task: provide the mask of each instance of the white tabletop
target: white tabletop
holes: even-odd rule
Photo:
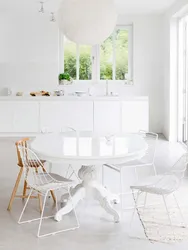
[[[59,161],[68,163],[72,164],[77,163],[84,165],[84,164],[88,165],[89,164],[93,165],[98,164],[115,164],[122,163],[142,157],[147,149],[147,145],[144,140],[140,135],[136,134],[107,135],[98,135],[91,132],[67,132],[65,133],[47,134],[43,134],[36,137],[31,144],[31,148],[44,159],[54,161]]]

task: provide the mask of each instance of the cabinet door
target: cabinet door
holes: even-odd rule
[[[42,131],[46,129],[50,131],[51,132],[56,132],[60,131],[61,127],[62,119],[62,107],[61,102],[52,102],[48,101],[50,102],[40,102],[40,130]]]
[[[15,102],[13,107],[14,111],[13,122],[13,132],[17,132],[22,133],[27,132],[32,133],[39,132],[39,104],[36,102]]]
[[[132,100],[134,101],[126,101],[122,102],[122,131],[125,132],[132,132],[134,133],[139,131],[140,130],[144,130],[148,131],[149,129],[149,112],[148,101],[136,101]]]
[[[121,126],[120,119],[121,121],[120,102],[118,101],[97,101],[95,102],[94,103],[94,130],[95,132],[108,133],[116,133],[120,132],[120,124]]]
[[[72,127],[77,130],[80,131],[93,131],[93,102],[91,101],[76,101],[70,102],[72,101],[62,102],[63,109],[62,107],[62,126],[65,126]]]
[[[13,120],[14,110],[13,108],[14,106],[12,102],[0,102],[0,133],[7,132],[13,132]]]
[[[12,102],[8,101],[6,102],[0,102],[0,113],[1,117],[0,122],[0,132],[3,133],[10,133],[17,132],[21,133],[28,132],[38,132],[39,128],[38,123],[39,125],[39,108],[38,103],[32,102],[17,102],[19,101]]]
[[[53,132],[57,132],[61,131],[61,128],[66,127],[71,127],[77,130],[85,130],[92,131],[93,129],[93,102],[89,101],[61,101],[57,102],[41,102],[40,105],[40,127],[42,131],[45,128],[49,128],[49,130]]]

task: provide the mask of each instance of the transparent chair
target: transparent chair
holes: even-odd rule
[[[48,133],[53,133],[60,132],[58,133],[72,132],[77,133],[77,132],[74,128],[70,127],[62,127],[56,131],[53,129],[49,127],[43,127],[41,131],[43,134]],[[80,181],[80,180],[76,171],[72,165],[70,164],[69,164],[66,170],[66,172],[65,177],[68,178],[73,178],[71,177],[75,176],[79,183]],[[53,164],[53,162],[49,162],[49,172],[52,172]]]
[[[104,185],[104,167],[106,167],[115,171],[119,173],[120,175],[120,194],[119,192],[121,203],[121,209],[123,209],[123,195],[129,194],[131,192],[124,192],[123,190],[124,185],[123,170],[126,168],[133,168],[135,171],[135,176],[138,181],[138,177],[139,179],[138,171],[144,168],[145,167],[149,168],[150,174],[155,174],[156,176],[156,172],[155,161],[154,163],[155,158],[156,148],[158,140],[158,134],[152,132],[148,132],[140,130],[138,134],[143,138],[147,145],[147,149],[144,156],[139,159],[133,160],[123,164],[110,165],[104,164],[102,170],[102,181]]]
[[[185,220],[179,204],[175,195],[175,193],[178,189],[180,186],[181,182],[184,177],[185,171],[187,169],[188,159],[188,153],[185,154],[181,156],[181,157],[174,165],[169,171],[162,175],[157,175],[148,177],[139,181],[135,184],[130,187],[133,192],[133,197],[135,201],[135,206],[134,211],[132,215],[131,224],[132,226],[132,223],[136,210],[138,211],[138,204],[139,198],[142,193],[145,193],[144,205],[143,210],[143,212],[146,206],[147,198],[147,194],[152,194],[161,196],[167,213],[168,219],[175,239],[175,233],[174,229],[167,204],[166,202],[166,198],[170,195],[172,195],[174,199],[178,209],[180,213],[180,215],[185,227]],[[135,189],[137,192],[137,197],[135,197],[135,192],[134,194]]]
[[[44,215],[44,210],[46,202],[49,192],[54,191],[55,195],[57,190],[63,189],[67,191],[70,199],[72,200],[70,189],[73,185],[73,181],[56,174],[51,173],[51,174],[47,173],[43,165],[35,153],[31,150],[30,149],[23,146],[19,146],[18,148],[22,159],[25,177],[25,179],[27,182],[28,187],[30,188],[30,192],[27,199],[18,221],[19,224],[21,224],[34,221],[39,220],[39,224],[37,236],[41,237],[54,234],[59,233],[64,231],[73,230],[79,227],[79,224],[76,212],[74,206],[73,209],[76,219],[76,226],[70,228],[57,231],[48,233],[49,234],[41,234],[41,228],[43,220],[49,218],[54,217],[54,215],[46,217],[42,216]],[[38,218],[25,221],[21,221],[24,213],[32,194],[35,190],[38,194],[44,197],[44,199],[42,207],[41,216]],[[56,210],[58,210],[57,199],[57,195],[56,198]],[[37,166],[37,170],[36,172],[36,168]]]

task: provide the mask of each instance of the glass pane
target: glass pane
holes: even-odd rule
[[[122,80],[126,79],[128,72],[128,31],[126,30],[117,30],[115,34],[115,44],[116,62],[116,80]]]
[[[91,80],[92,76],[92,71],[91,54],[91,46],[84,45],[80,45],[82,46],[79,46],[79,50],[80,54],[79,59],[79,79],[82,80]]]
[[[100,47],[100,78],[101,80],[108,79],[113,79],[113,45],[113,35],[106,39]]]
[[[72,78],[75,79],[76,79],[76,44],[69,40],[65,37],[64,38],[64,71],[65,73],[69,73]]]

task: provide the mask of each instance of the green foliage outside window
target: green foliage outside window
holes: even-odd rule
[[[125,76],[128,72],[128,31],[124,30],[116,30],[114,36],[113,40],[113,35],[108,38],[100,47],[100,80],[107,79],[113,79],[113,62],[115,62],[115,80],[124,80]],[[79,46],[79,80],[88,80],[92,79],[92,73],[91,52],[91,46]],[[72,78],[76,80],[76,44],[67,40],[64,46],[64,72],[69,73]],[[113,50],[113,41],[115,42],[114,47],[115,50]]]

